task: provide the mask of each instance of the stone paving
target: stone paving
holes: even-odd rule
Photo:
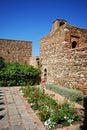
[[[18,88],[16,87],[4,87],[0,88],[0,130],[46,130],[43,125],[41,121],[40,121],[36,115],[30,107],[29,105],[24,99],[18,90]]]

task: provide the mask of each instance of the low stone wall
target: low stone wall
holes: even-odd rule
[[[83,123],[78,123],[80,124],[74,124],[70,126],[67,127],[57,128],[54,130],[82,130],[81,127],[82,125],[83,127]]]

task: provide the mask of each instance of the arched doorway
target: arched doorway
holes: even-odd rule
[[[77,44],[76,40],[75,42],[74,40],[72,43],[72,48],[76,48]]]
[[[46,83],[47,80],[47,69],[45,67],[44,72],[44,79]]]

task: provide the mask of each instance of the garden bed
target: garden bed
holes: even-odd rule
[[[43,84],[40,86],[46,88],[46,89],[51,91],[57,94],[61,95],[62,98],[62,96],[70,100],[71,101],[72,101],[78,104],[83,105],[83,101],[84,97],[85,97],[81,91],[74,89],[68,88],[61,86],[56,85],[50,82],[47,82]]]
[[[48,96],[48,93],[47,95],[37,87],[32,87],[28,86],[30,87],[22,87],[21,90],[28,103],[29,103],[31,107],[35,112],[36,114],[43,123],[45,126],[47,130],[54,129],[59,130],[67,128],[68,130],[68,127],[64,127],[64,126],[68,126],[73,124],[74,122],[78,122],[79,124],[79,121],[82,122],[82,114],[76,109],[74,109],[74,104],[71,103],[66,101],[66,99],[63,104],[58,103],[58,101],[53,100],[53,98]],[[79,125],[74,125],[77,127],[79,127]],[[69,130],[73,130],[73,126],[72,129],[70,128],[71,129]]]
[[[59,102],[59,103],[63,103],[66,99],[68,102],[72,102],[74,104],[74,108],[83,109],[85,108],[81,105],[75,102],[69,100],[65,97],[64,97],[59,94],[45,88],[44,89],[45,94],[51,97],[55,100]],[[41,87],[41,89],[42,89],[42,88]]]

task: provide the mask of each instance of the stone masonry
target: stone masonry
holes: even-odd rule
[[[44,79],[49,82],[53,82],[61,86],[63,86],[71,88],[87,87],[87,30],[78,27],[72,26],[67,24],[65,20],[59,19],[58,19],[53,22],[51,31],[47,35],[42,38],[41,37],[40,46],[40,61],[42,64],[42,79]]]
[[[30,65],[33,65],[36,69],[39,65],[39,57],[37,56],[34,56],[30,57]]]
[[[52,24],[52,28],[50,32],[45,36],[42,39],[41,37],[40,46],[40,63],[42,66],[42,74],[41,78],[46,80],[48,82],[52,82],[58,84],[58,85],[67,87],[72,88],[87,88],[87,30],[82,28],[77,27],[67,24],[65,20],[61,19],[56,19]],[[7,61],[13,62],[17,61],[20,63],[25,64],[29,64],[35,66],[33,67],[38,67],[39,63],[39,57],[32,57],[32,42],[30,41],[13,40],[5,39],[0,39],[0,57],[2,57]]]
[[[32,55],[32,42],[31,41],[27,41],[15,40],[4,39],[0,39],[0,57],[3,57],[6,61],[13,62],[17,61],[18,62],[24,64],[29,64],[30,60],[30,58]]]

